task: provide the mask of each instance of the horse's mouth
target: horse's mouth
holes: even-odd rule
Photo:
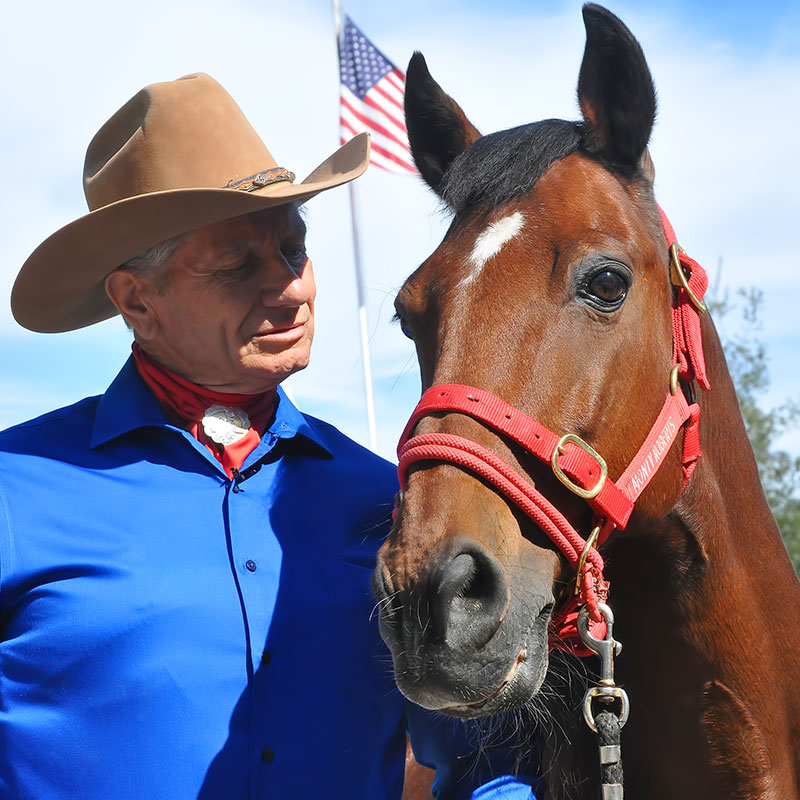
[[[520,651],[514,664],[504,678],[499,687],[481,700],[449,706],[437,709],[442,713],[463,719],[472,718],[491,714],[504,709],[503,696],[506,692],[511,693],[511,687],[518,675],[521,666],[526,662],[527,648],[523,647]]]

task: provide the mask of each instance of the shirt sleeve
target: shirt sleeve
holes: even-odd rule
[[[509,743],[508,731],[504,734],[485,722],[463,722],[428,711],[408,702],[407,713],[409,736],[416,761],[437,771],[432,790],[436,800],[536,800],[537,794],[542,792],[543,784],[538,776],[539,768],[538,749],[529,742],[522,744]],[[524,763],[520,763],[522,752],[525,756]]]

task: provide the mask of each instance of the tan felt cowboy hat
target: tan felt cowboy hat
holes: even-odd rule
[[[369,161],[369,136],[362,133],[340,148],[298,185],[292,173],[278,165],[230,95],[211,76],[199,74],[145,87],[112,116],[89,144],[84,169],[84,187],[90,213],[67,225],[46,239],[25,262],[12,289],[11,303],[14,316],[21,325],[38,332],[60,332],[87,326],[113,316],[117,312],[104,291],[105,276],[124,262],[160,242],[198,227],[287,202],[302,202],[327,189],[346,183],[364,173]]]

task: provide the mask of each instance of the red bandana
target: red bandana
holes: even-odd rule
[[[186,429],[214,455],[230,479],[240,469],[247,457],[259,443],[274,415],[277,396],[276,388],[261,394],[232,394],[215,392],[184,379],[156,361],[134,342],[132,351],[139,374],[162,405],[174,418],[177,423]],[[248,416],[250,425],[248,430],[235,441],[229,444],[222,444],[212,439],[202,421],[212,406],[222,407],[216,415],[217,419],[226,417],[225,409],[241,410]]]

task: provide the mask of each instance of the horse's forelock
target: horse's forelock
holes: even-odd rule
[[[649,186],[652,182],[652,164],[646,151],[635,173],[621,170],[598,154],[587,149],[587,136],[584,123],[550,119],[486,135],[474,142],[452,161],[441,182],[440,194],[447,207],[456,217],[471,213],[477,209],[489,212],[528,192],[551,165],[573,153],[580,152],[627,182],[640,180]]]
[[[445,174],[441,186],[441,197],[456,217],[479,206],[495,209],[512,199],[527,193],[551,164],[578,150],[581,144],[582,128],[580,123],[550,119],[483,136],[456,157]]]

